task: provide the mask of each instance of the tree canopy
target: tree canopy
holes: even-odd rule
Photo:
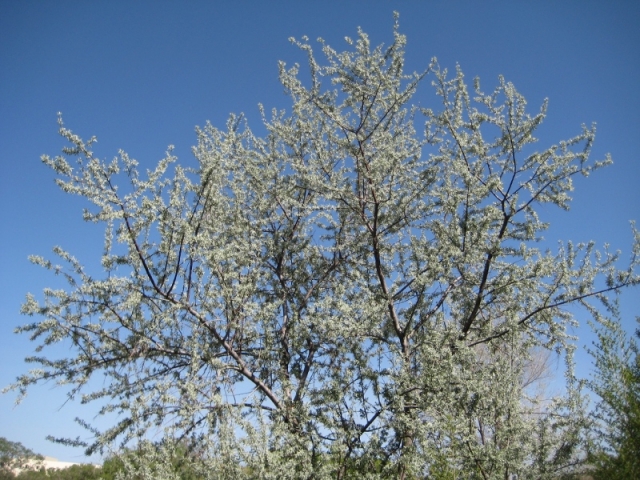
[[[596,128],[583,126],[575,137],[538,150],[534,133],[546,116],[546,102],[536,113],[528,114],[524,97],[502,77],[493,91],[485,92],[476,78],[471,90],[460,68],[451,77],[434,59],[422,73],[404,73],[405,38],[395,26],[392,44],[373,48],[363,31],[340,53],[320,40],[321,62],[306,38],[291,41],[307,54],[309,77],[299,75],[300,66],[280,64],[280,81],[291,99],[290,111],[261,111],[266,135],[255,136],[242,116],[231,116],[223,131],[209,124],[197,130],[196,168],[180,167],[170,149],[154,170],[140,173],[137,161],[122,152],[110,162],[99,159],[92,151],[95,138],[84,141],[60,122],[60,134],[69,142],[59,157],[42,156],[64,191],[87,198],[86,220],[106,225],[101,277],[87,272],[82,263],[59,246],[54,249],[64,266],[34,255],[31,261],[66,278],[69,288],[45,290],[42,302],[29,294],[22,313],[42,318],[17,329],[39,342],[39,351],[59,341],[72,345],[66,358],[29,357],[39,368],[21,376],[13,387],[24,394],[32,384],[52,380],[71,386],[82,402],[99,401],[101,414],[118,414],[117,424],[103,432],[83,423],[94,434],[86,449],[91,453],[115,442],[141,441],[153,430],[191,445],[211,478],[439,478],[548,478],[572,467],[577,461],[584,417],[583,398],[572,372],[570,327],[576,324],[576,305],[593,314],[606,307],[619,288],[637,284],[640,238],[636,230],[631,261],[622,269],[617,254],[588,245],[561,244],[556,252],[542,251],[536,244],[547,225],[537,214],[543,204],[568,209],[573,180],[611,162],[589,159]],[[550,400],[538,399],[527,386],[527,369],[536,347],[565,353],[567,368],[567,394]],[[411,100],[427,78],[431,81],[437,101],[432,106],[414,105]],[[89,382],[95,375],[106,378],[103,388]]]

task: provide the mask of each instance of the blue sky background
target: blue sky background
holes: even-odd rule
[[[245,112],[254,131],[261,132],[257,104],[285,109],[290,104],[277,79],[277,60],[305,64],[305,57],[287,41],[290,36],[324,37],[337,50],[345,49],[344,35],[355,37],[358,25],[368,32],[374,45],[392,41],[392,11],[400,11],[401,31],[408,36],[407,70],[422,70],[433,56],[452,70],[458,62],[469,80],[480,75],[484,90],[492,90],[500,73],[522,92],[535,112],[546,96],[550,101],[547,119],[538,133],[541,148],[579,133],[581,123],[598,122],[598,132],[593,154],[598,159],[611,152],[615,165],[577,182],[570,213],[547,206],[540,215],[552,225],[545,237],[553,249],[559,240],[608,242],[627,259],[632,238],[628,221],[640,218],[640,28],[640,2],[624,1],[354,1],[200,1],[0,1],[0,386],[6,386],[29,367],[21,359],[33,353],[34,344],[11,331],[29,320],[18,313],[26,292],[39,294],[45,286],[61,286],[58,280],[26,261],[29,254],[49,255],[54,244],[63,246],[91,268],[98,267],[102,243],[102,229],[82,221],[83,200],[62,193],[54,184],[52,172],[39,161],[42,154],[57,155],[65,142],[57,135],[56,112],[61,111],[67,126],[86,139],[95,134],[99,141],[94,150],[100,158],[111,159],[121,148],[139,161],[142,168],[152,168],[172,143],[182,163],[194,163],[189,150],[195,142],[194,127],[209,121],[222,128],[230,112]],[[0,435],[62,460],[85,461],[81,450],[48,443],[44,436],[85,436],[85,432],[71,422],[77,415],[91,421],[97,408],[65,402],[64,390],[45,385],[33,389],[21,406],[14,408],[15,394],[0,395]],[[631,332],[640,313],[639,290],[622,294],[622,311],[625,325]],[[589,374],[589,358],[578,352],[578,373]],[[419,95],[420,102],[432,102],[434,98],[428,80]],[[578,329],[580,348],[591,341],[588,328]]]

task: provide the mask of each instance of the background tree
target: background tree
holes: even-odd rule
[[[20,443],[11,441],[3,437],[0,437],[0,479],[12,479],[14,478],[26,480],[44,479],[59,480],[97,480],[101,478],[102,470],[94,465],[85,464],[81,465],[71,465],[70,467],[61,469],[55,468],[46,468],[40,461],[46,459],[40,454],[38,454],[27,448]]]
[[[53,468],[40,468],[24,470],[14,477],[19,480],[107,480],[103,478],[101,468],[88,464],[72,465],[66,468],[61,469]]]
[[[595,478],[614,479],[640,478],[640,354],[637,343],[627,335],[618,321],[602,319],[596,329],[597,341],[590,352],[594,359],[595,372],[589,386],[599,397],[595,416],[599,422],[596,426],[597,439],[595,451],[590,460],[595,464],[596,470],[593,474]],[[640,336],[640,331],[636,330],[636,335]]]
[[[12,471],[17,468],[24,468],[30,460],[44,460],[43,456],[34,452],[20,443],[11,441],[3,437],[0,437],[0,475],[3,475],[9,478],[12,478]]]
[[[24,394],[31,384],[53,379],[72,386],[83,402],[102,400],[101,413],[119,413],[119,422],[105,432],[90,428],[95,436],[87,448],[90,453],[114,442],[140,441],[152,429],[199,447],[210,477],[235,479],[248,473],[258,478],[413,478],[437,471],[463,472],[468,478],[550,477],[574,464],[582,426],[580,390],[568,368],[568,394],[543,406],[529,398],[523,380],[534,348],[558,349],[571,365],[569,327],[576,321],[568,307],[606,299],[606,294],[636,283],[640,236],[635,235],[634,256],[626,269],[616,269],[617,254],[595,252],[593,245],[561,245],[556,254],[535,247],[546,226],[535,210],[546,203],[568,208],[573,175],[586,175],[609,162],[588,160],[596,130],[585,127],[575,138],[535,151],[533,133],[546,115],[546,103],[533,117],[525,111],[526,100],[502,77],[493,93],[484,93],[476,80],[472,98],[460,69],[452,78],[433,61],[426,71],[407,75],[403,72],[405,39],[395,27],[393,44],[372,48],[364,32],[342,54],[320,42],[327,64],[319,64],[306,38],[293,42],[308,54],[310,78],[307,87],[298,75],[300,66],[280,64],[280,80],[293,101],[291,112],[262,113],[267,136],[258,139],[240,116],[231,116],[225,132],[210,125],[198,130],[195,171],[177,166],[171,152],[143,178],[126,152],[110,162],[100,161],[91,150],[95,139],[84,141],[60,123],[60,133],[69,143],[62,156],[42,158],[56,173],[62,190],[86,197],[93,206],[84,213],[88,221],[106,223],[103,277],[88,274],[78,259],[56,246],[66,269],[38,256],[32,261],[68,279],[67,290],[46,290],[42,304],[29,295],[22,311],[45,318],[19,328],[41,342],[40,349],[59,341],[71,342],[73,354],[65,358],[30,357],[40,368],[20,377],[14,387]],[[431,108],[410,105],[420,83],[430,75],[440,104]],[[104,388],[83,392],[93,374],[107,377]]]

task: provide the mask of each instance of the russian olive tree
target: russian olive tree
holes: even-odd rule
[[[111,162],[100,160],[92,151],[93,140],[84,141],[60,123],[60,133],[69,143],[61,157],[44,156],[63,191],[85,197],[91,205],[84,218],[106,224],[103,276],[89,275],[79,261],[59,247],[55,251],[66,267],[35,256],[32,261],[68,278],[68,289],[46,290],[43,302],[29,295],[23,312],[42,319],[19,328],[46,346],[60,341],[72,345],[68,358],[31,357],[40,368],[19,378],[14,387],[24,392],[30,385],[51,379],[73,386],[83,402],[100,401],[101,413],[118,412],[118,422],[106,431],[95,431],[89,452],[117,441],[143,439],[151,429],[194,446],[212,478],[416,478],[428,475],[445,478],[544,478],[572,465],[580,453],[582,398],[569,368],[567,395],[543,403],[532,395],[525,379],[533,350],[541,348],[566,352],[570,368],[570,334],[576,304],[591,309],[622,287],[638,283],[638,234],[631,263],[619,270],[617,255],[595,252],[593,245],[562,244],[555,253],[540,250],[536,243],[547,226],[537,215],[541,205],[569,206],[572,180],[610,162],[589,160],[595,129],[583,126],[576,137],[537,150],[534,134],[546,115],[546,105],[529,115],[523,95],[501,77],[495,90],[485,94],[476,80],[471,94],[460,69],[450,78],[434,59],[423,73],[404,73],[405,38],[396,28],[391,46],[373,48],[362,30],[342,53],[319,41],[325,61],[319,62],[306,38],[293,42],[307,54],[310,80],[300,80],[299,67],[280,64],[280,79],[291,100],[290,111],[262,112],[266,135],[254,135],[243,118],[232,115],[223,131],[209,124],[197,130],[196,169],[181,168],[171,152],[145,175],[138,171],[137,162],[123,152]],[[438,101],[430,108],[411,104],[424,79],[430,79]],[[88,382],[96,375],[107,375],[102,389]]]

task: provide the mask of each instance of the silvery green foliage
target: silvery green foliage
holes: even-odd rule
[[[67,251],[55,250],[68,267],[61,268],[38,256],[31,260],[68,278],[67,290],[46,290],[43,303],[29,295],[22,311],[43,320],[19,328],[44,346],[59,342],[71,343],[71,354],[64,359],[30,358],[41,367],[19,378],[14,387],[23,393],[30,385],[49,379],[73,386],[84,402],[98,401],[102,414],[119,413],[119,422],[107,431],[96,431],[90,452],[116,442],[135,441],[154,431],[197,444],[212,478],[482,478],[545,478],[573,465],[579,453],[582,395],[568,367],[568,394],[550,401],[538,400],[523,380],[534,348],[558,349],[571,367],[568,328],[576,323],[568,306],[587,305],[638,281],[636,256],[625,270],[617,270],[617,255],[595,252],[593,245],[561,245],[556,253],[539,251],[535,243],[547,226],[535,212],[543,203],[568,208],[573,179],[610,162],[588,160],[595,130],[584,126],[576,137],[541,150],[534,149],[534,132],[545,116],[546,103],[537,114],[528,115],[524,97],[502,77],[494,91],[484,94],[476,80],[472,95],[460,70],[451,77],[433,61],[425,72],[406,75],[403,70],[405,39],[395,28],[392,46],[372,48],[364,32],[341,54],[320,41],[326,63],[319,63],[307,40],[294,41],[309,57],[310,82],[299,79],[299,67],[280,64],[280,79],[292,102],[291,112],[262,113],[267,136],[258,139],[240,117],[231,116],[225,131],[209,125],[199,130],[194,172],[178,166],[170,151],[154,170],[140,175],[136,162],[124,153],[110,163],[97,159],[91,151],[92,141],[83,141],[60,123],[60,134],[71,143],[62,156],[42,158],[57,174],[62,190],[86,197],[94,206],[84,214],[87,220],[106,224],[102,277],[90,276]],[[412,105],[412,97],[425,78],[431,79],[440,106],[429,109]],[[95,375],[106,375],[103,389],[88,381]],[[130,187],[117,189],[124,176]]]

